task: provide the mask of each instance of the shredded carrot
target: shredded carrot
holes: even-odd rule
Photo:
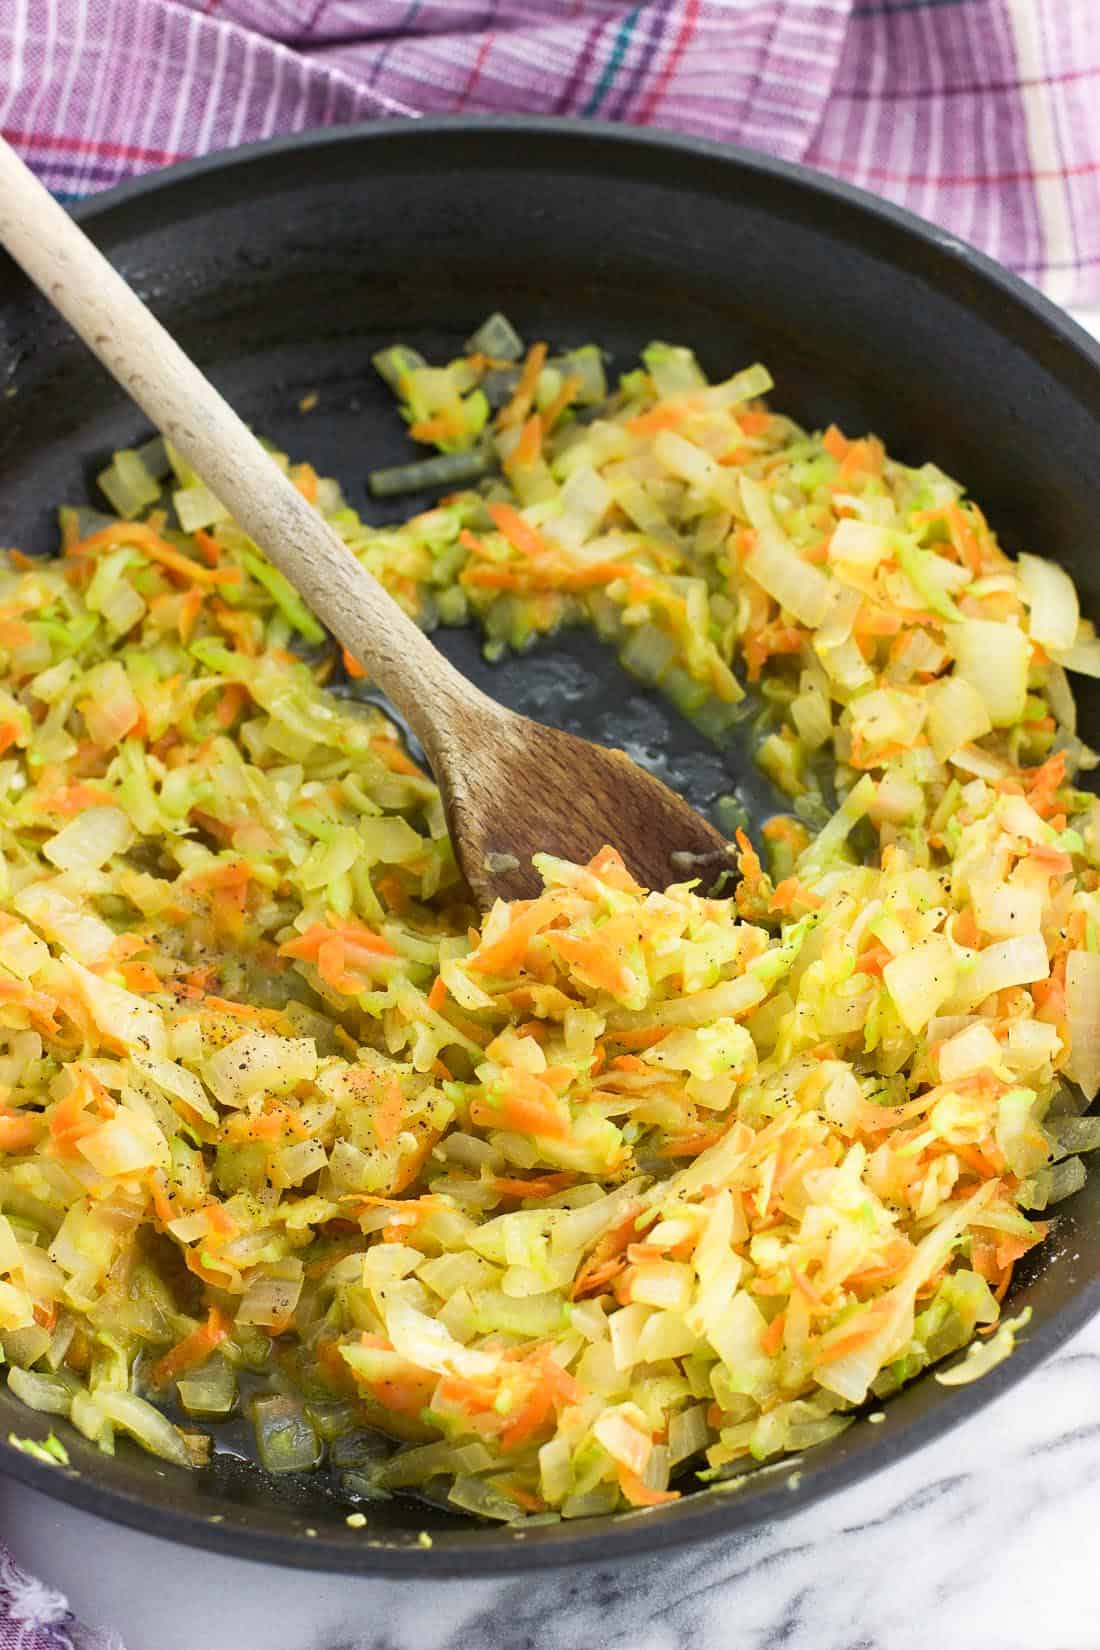
[[[533,938],[554,920],[558,912],[558,905],[552,896],[544,896],[537,900],[514,902],[511,907],[511,919],[508,927],[500,937],[487,945],[482,944],[469,961],[469,967],[480,974],[503,975],[514,972],[520,965]]]
[[[398,1079],[392,1075],[387,1077],[382,1086],[381,1100],[375,1106],[371,1115],[374,1130],[380,1145],[385,1148],[392,1144],[399,1131],[404,1111],[405,1099]]]
[[[862,1347],[878,1333],[882,1325],[884,1313],[890,1310],[889,1302],[877,1302],[860,1313],[857,1325],[844,1334],[840,1334],[818,1345],[816,1360],[819,1365],[835,1361]]]
[[[662,431],[675,429],[684,421],[689,411],[688,405],[683,402],[675,403],[663,402],[644,413],[636,415],[627,421],[625,427],[633,436],[646,437],[657,434]]]
[[[611,1066],[615,1069],[630,1072],[650,1072],[654,1069],[647,1065],[637,1056],[629,1054],[614,1057],[611,1062]]]
[[[1057,752],[1038,768],[1030,771],[1026,776],[1028,783],[1026,793],[1029,803],[1041,817],[1048,818],[1057,810],[1056,794],[1066,782],[1066,752]]]
[[[948,526],[952,545],[955,549],[963,566],[967,567],[975,577],[980,577],[983,570],[983,557],[978,539],[962,507],[957,504],[953,504],[946,507],[943,513]]]
[[[617,1030],[610,1034],[610,1039],[627,1049],[647,1049],[654,1046],[668,1036],[672,1028],[668,1026],[659,1026]]]
[[[0,619],[0,648],[11,650],[24,646],[34,639],[34,631],[23,621],[16,618]]]
[[[427,419],[417,420],[409,426],[409,435],[413,440],[431,444],[453,440],[463,433],[463,427],[457,414],[447,409]]]
[[[162,989],[162,983],[155,969],[147,962],[134,961],[122,964],[120,969],[128,990],[140,993],[148,993]]]
[[[318,497],[319,479],[312,465],[304,462],[294,467],[292,473],[292,478],[296,487],[306,502],[312,505],[316,505]]]
[[[371,737],[370,748],[383,762],[390,771],[418,778],[424,778],[423,770],[406,752],[397,738],[386,734]]]
[[[760,1338],[761,1349],[770,1357],[776,1356],[782,1344],[786,1323],[786,1311],[781,1311],[772,1320]]]
[[[647,1487],[639,1476],[621,1462],[616,1467],[619,1485],[626,1500],[632,1505],[638,1507],[650,1507],[674,1502],[680,1498],[680,1492],[673,1490],[661,1491]]]
[[[629,992],[632,981],[632,976],[607,940],[598,935],[585,938],[556,932],[552,938],[554,948],[576,974],[614,995]]]
[[[567,1139],[570,1133],[569,1115],[563,1113],[548,1085],[526,1073],[511,1071],[509,1075],[509,1088],[503,1099],[499,1115],[507,1127],[533,1136],[554,1139]],[[479,1108],[479,1118],[483,1115]]]
[[[767,409],[761,408],[755,409],[749,408],[739,414],[737,421],[742,431],[746,436],[755,437],[765,434],[771,426],[773,416]]]
[[[198,528],[193,535],[203,557],[209,567],[217,567],[220,562],[222,553],[221,548],[216,539],[207,531]]]
[[[66,817],[78,814],[90,807],[113,803],[114,799],[111,792],[99,787],[78,783],[65,786],[38,799],[39,806],[46,812],[59,814]]]
[[[665,1157],[696,1157],[723,1138],[725,1132],[724,1128],[719,1127],[709,1130],[704,1130],[694,1134],[681,1136],[668,1135],[660,1148],[660,1156]]]
[[[559,418],[571,405],[582,386],[582,379],[576,375],[567,375],[562,381],[561,386],[556,396],[542,409],[541,416],[543,429],[548,432],[552,431]]]
[[[204,594],[201,588],[196,587],[186,593],[180,602],[178,625],[178,631],[180,638],[185,644],[190,640],[204,605]]]
[[[255,657],[259,652],[253,616],[246,612],[237,612],[219,599],[213,599],[210,604],[209,611],[218,627],[229,636],[235,645],[236,649],[248,657]]]
[[[540,1199],[552,1196],[574,1184],[575,1176],[563,1172],[545,1174],[526,1180],[510,1177],[494,1176],[491,1182],[493,1189],[503,1197]]]
[[[739,900],[751,900],[757,896],[762,884],[766,881],[759,857],[744,831],[739,828],[734,835],[738,848],[738,861],[741,874],[741,880],[735,892],[735,897]]]
[[[600,1293],[612,1279],[622,1271],[626,1264],[625,1252],[635,1239],[639,1207],[635,1206],[613,1227],[599,1239],[576,1275],[571,1293],[573,1300]]]
[[[38,1140],[41,1134],[41,1118],[35,1114],[23,1114],[4,1111],[0,1116],[0,1151],[16,1154],[30,1150]]]
[[[164,1388],[188,1370],[204,1362],[228,1336],[232,1327],[231,1322],[216,1306],[211,1306],[205,1323],[194,1330],[152,1366],[149,1373],[151,1384],[157,1388]]]
[[[981,933],[973,907],[967,906],[955,919],[953,937],[959,945],[978,949],[981,945]],[[863,972],[869,972],[865,967]]]
[[[486,507],[497,529],[514,549],[522,555],[535,557],[545,552],[546,542],[538,531],[527,523],[514,507],[505,503],[493,502]]]
[[[544,1387],[536,1385],[514,1419],[500,1433],[500,1443],[505,1450],[512,1450],[527,1442],[553,1416],[553,1402],[551,1394]]]
[[[800,904],[809,909],[819,909],[824,903],[824,899],[804,886],[797,877],[793,876],[778,883],[769,904],[772,911],[787,912],[796,904]]]
[[[330,912],[324,922],[315,922],[303,933],[279,947],[279,955],[315,961],[323,947],[327,946],[335,936],[356,952],[375,957],[394,957],[396,953],[392,945],[382,936],[360,923],[344,921]]]
[[[102,550],[121,547],[137,548],[149,560],[159,563],[168,571],[202,585],[240,582],[241,574],[238,568],[225,569],[205,567],[195,562],[163,540],[147,524],[119,521],[67,546],[66,554],[74,559],[97,555]]]
[[[846,457],[851,444],[843,435],[836,425],[830,425],[826,430],[822,438],[822,444],[826,452],[840,464]]]
[[[230,683],[223,689],[215,708],[215,719],[218,725],[225,730],[231,728],[249,701],[247,689],[240,683]]]
[[[546,342],[536,342],[528,351],[519,381],[511,399],[498,415],[497,426],[501,431],[521,425],[525,420],[533,402],[539,379],[547,358],[548,348]]]
[[[857,957],[856,968],[859,972],[875,977],[880,976],[884,968],[892,959],[893,955],[884,944],[875,944],[868,948]]]
[[[763,824],[761,832],[765,840],[785,843],[796,853],[801,853],[809,843],[809,833],[801,822],[793,819],[788,815],[775,815]]]
[[[542,445],[543,423],[541,417],[535,413],[524,422],[519,440],[504,462],[505,472],[528,467],[537,462],[541,454]]]

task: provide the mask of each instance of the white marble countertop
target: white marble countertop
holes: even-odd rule
[[[27,1568],[66,1592],[78,1617],[117,1633],[125,1650],[733,1650],[1049,1650],[1100,1650],[1100,1617],[1095,1604],[1100,1558],[1100,1327],[1099,1318],[1025,1381],[946,1437],[879,1475],[780,1523],[685,1551],[509,1580],[427,1584],[291,1573],[191,1551],[92,1519],[0,1478],[0,1536]],[[1077,317],[1100,337],[1100,309]]]
[[[1100,1318],[1022,1383],[942,1440],[857,1486],[776,1525],[692,1549],[584,1569],[503,1580],[425,1583],[296,1574],[178,1548],[139,1533],[117,1529],[0,1480],[0,1532],[22,1562],[66,1590],[79,1616],[119,1631],[126,1650],[734,1650],[1029,1650],[1096,1650],[1100,1643],[1096,1598],[1100,1520]]]

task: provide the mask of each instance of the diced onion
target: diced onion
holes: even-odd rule
[[[560,497],[561,515],[553,521],[549,530],[560,543],[570,548],[577,548],[593,536],[613,501],[610,489],[601,476],[589,466],[575,470],[561,489]]]
[[[133,840],[133,827],[126,813],[112,806],[93,806],[75,817],[71,822],[42,845],[42,854],[62,871],[80,872],[98,869],[117,854],[124,853]]]
[[[670,1419],[668,1431],[668,1452],[670,1465],[674,1466],[696,1454],[706,1447],[711,1434],[707,1420],[707,1405],[700,1403],[675,1413]]]
[[[1044,647],[1053,650],[1067,650],[1075,644],[1079,621],[1079,605],[1076,589],[1072,580],[1063,568],[1052,562],[1029,554],[1021,554],[1017,563],[1019,580],[1029,611],[1029,628],[1031,637]]]
[[[1075,1153],[1100,1149],[1100,1117],[1069,1115],[1055,1118],[1047,1117],[1044,1122],[1044,1132],[1053,1140],[1056,1159]]]
[[[208,528],[228,519],[229,512],[216,496],[202,482],[179,490],[173,494],[173,505],[182,529],[186,534]]]
[[[49,1376],[13,1365],[8,1369],[7,1384],[18,1399],[37,1412],[68,1416],[72,1405],[72,1383],[55,1376]]]
[[[1030,1321],[1031,1309],[1027,1308],[1017,1318],[1003,1323],[994,1335],[987,1340],[972,1343],[965,1356],[948,1369],[938,1372],[935,1378],[939,1384],[947,1386],[961,1386],[978,1379],[1009,1357],[1015,1349],[1016,1334]]]
[[[300,1270],[296,1276],[260,1275],[249,1284],[237,1312],[237,1322],[243,1324],[256,1324],[271,1327],[283,1324],[292,1316],[302,1290],[304,1280]]]
[[[201,1416],[226,1416],[232,1410],[237,1398],[237,1379],[233,1367],[223,1358],[216,1353],[206,1364],[178,1379],[177,1388],[180,1401],[189,1414]]]
[[[134,994],[99,977],[72,959],[68,959],[65,966],[78,993],[86,1005],[99,1030],[107,1037],[139,1052],[163,1057],[167,1051],[167,1035],[163,1019],[155,1007]]]
[[[150,1119],[130,1111],[121,1111],[76,1142],[77,1150],[101,1174],[109,1176],[130,1174],[158,1165],[165,1166],[169,1160],[169,1148],[164,1136]]]
[[[1077,731],[1077,707],[1073,692],[1064,668],[1052,660],[1046,669],[1046,694],[1052,711],[1061,728],[1070,735],[1075,735]]]
[[[1080,636],[1069,648],[1051,651],[1052,656],[1065,670],[1095,678],[1100,678],[1100,638],[1090,635]]]
[[[919,1033],[953,992],[957,974],[957,965],[954,950],[946,936],[935,933],[887,963],[883,970],[883,979],[903,1022],[911,1033]]]
[[[651,378],[658,397],[663,398],[706,389],[706,380],[691,348],[658,342],[648,346],[641,355]]]
[[[844,518],[837,525],[829,541],[828,558],[830,562],[843,564],[863,572],[871,572],[891,553],[892,535],[887,528],[850,518]]]
[[[309,1470],[318,1464],[323,1449],[315,1430],[306,1417],[298,1400],[288,1396],[277,1395],[253,1400],[252,1414],[261,1464],[269,1471],[275,1473]]]
[[[985,934],[998,939],[1038,932],[1041,926],[1043,905],[1042,897],[1037,889],[1017,886],[1010,883],[998,883],[990,884],[975,882],[971,890],[975,914],[980,927]]]
[[[148,1451],[180,1466],[190,1468],[192,1464],[191,1454],[179,1430],[154,1406],[134,1394],[100,1386],[93,1395],[93,1404],[111,1424],[128,1433]]]
[[[992,730],[992,721],[985,701],[975,685],[963,676],[955,675],[940,679],[928,685],[924,695],[928,707],[927,728],[929,741],[936,756],[942,761],[946,760],[963,746],[982,738]]]
[[[946,627],[947,643],[956,661],[956,674],[970,683],[980,696],[994,727],[1010,727],[1021,719],[1025,707],[1031,644],[1027,635],[1011,623],[974,619],[967,619]]]
[[[816,683],[809,683],[792,702],[789,713],[803,744],[809,752],[820,748],[832,737],[833,728],[829,702]]]
[[[456,1475],[448,1493],[448,1500],[455,1506],[479,1516],[509,1523],[523,1518],[523,1512],[519,1506],[493,1484],[473,1476],[461,1473]]]
[[[725,408],[737,406],[744,402],[765,396],[775,386],[769,369],[759,363],[754,363],[729,379],[702,392],[702,397],[708,408]]]
[[[489,315],[467,342],[466,349],[470,354],[483,354],[493,359],[510,362],[519,360],[524,351],[523,341],[510,321],[503,313],[496,311]]]
[[[1100,955],[1090,951],[1074,950],[1068,955],[1065,977],[1067,1020],[1070,1038],[1070,1054],[1066,1066],[1066,1075],[1079,1085],[1090,1102],[1100,1090]]]
[[[815,629],[826,620],[832,601],[832,586],[829,578],[811,563],[804,561],[787,539],[775,519],[767,491],[757,482],[743,475],[740,490],[744,510],[757,534],[757,542],[744,564],[746,573],[784,609],[801,623]]]
[[[712,497],[727,507],[732,506],[736,484],[735,478],[702,448],[672,431],[665,430],[657,436],[653,445],[654,456],[668,473],[696,488],[707,497]]]
[[[31,883],[14,896],[13,905],[31,924],[70,953],[81,963],[94,964],[101,961],[112,949],[117,937],[113,929],[98,916],[80,906],[57,886],[49,882]],[[6,961],[5,952],[12,935],[0,934],[0,956]]]
[[[948,1083],[981,1071],[997,1067],[1001,1060],[1001,1047],[985,1022],[978,1022],[945,1041],[939,1049],[938,1064],[941,1081]]]
[[[979,954],[973,969],[961,983],[959,996],[967,1006],[976,1006],[995,993],[1010,987],[1029,984],[1049,977],[1050,967],[1046,946],[1041,933],[1011,938],[988,947]]]
[[[298,1082],[311,1080],[317,1073],[318,1060],[314,1040],[286,1038],[259,1031],[249,1031],[212,1055],[206,1063],[207,1082],[224,1105],[239,1107],[252,1095],[263,1091],[281,1093],[293,1088]]]
[[[623,1408],[612,1408],[604,1411],[593,1425],[593,1435],[612,1458],[640,1476],[645,1470],[652,1447],[652,1440],[623,1412]]]
[[[98,475],[97,480],[100,489],[118,515],[128,520],[137,516],[150,505],[156,502],[160,493],[160,486],[136,450],[127,449],[114,453],[112,464]]]

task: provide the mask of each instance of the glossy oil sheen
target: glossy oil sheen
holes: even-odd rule
[[[168,171],[83,205],[79,217],[244,416],[266,435],[340,479],[353,503],[376,521],[401,513],[367,503],[366,471],[407,456],[390,397],[369,366],[372,351],[399,338],[433,357],[451,355],[490,308],[503,308],[524,334],[567,346],[597,339],[623,361],[653,337],[692,344],[713,376],[761,358],[776,377],[775,405],[812,427],[834,420],[854,434],[873,428],[900,459],[935,462],[966,481],[1011,550],[1027,548],[1065,561],[1081,588],[1085,611],[1100,617],[1096,524],[1100,516],[1100,351],[1073,324],[1015,279],[919,220],[804,171],[714,146],[571,123],[451,121],[365,128],[284,141]],[[373,1510],[366,1530],[350,1530],[323,1480],[267,1480],[246,1460],[225,1452],[209,1471],[190,1477],[125,1446],[110,1460],[62,1426],[74,1471],[47,1469],[2,1444],[4,1469],[83,1507],[175,1539],[288,1565],[429,1576],[572,1563],[709,1536],[771,1519],[890,1463],[1002,1391],[1100,1306],[1100,1177],[1064,1208],[1053,1236],[1024,1270],[1011,1300],[1035,1314],[1024,1346],[977,1386],[946,1389],[927,1377],[890,1402],[885,1426],[858,1424],[822,1449],[756,1473],[734,1492],[697,1492],[656,1511],[523,1531],[488,1529],[402,1501]],[[0,267],[0,541],[43,553],[54,547],[53,506],[88,500],[91,480],[112,450],[144,435],[141,418],[10,266]],[[532,714],[629,749],[702,806],[735,789],[758,818],[773,802],[739,742],[719,753],[625,677],[594,642],[575,634],[534,657],[489,670],[471,637],[451,632],[442,643],[490,691]],[[0,1388],[0,1436],[44,1429]],[[1100,700],[1081,694],[1083,737],[1100,735]],[[314,390],[320,402],[307,417],[296,404]]]

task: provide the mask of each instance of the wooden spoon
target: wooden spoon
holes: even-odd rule
[[[459,863],[482,909],[496,898],[531,897],[541,886],[530,860],[540,850],[582,862],[610,842],[642,883],[655,887],[699,873],[707,887],[731,861],[724,840],[674,793],[617,750],[604,749],[511,712],[480,692],[445,659],[282,473],[249,430],[71,218],[0,138],[0,240],[36,285],[209,487],[407,720],[423,747],[439,785]]]

